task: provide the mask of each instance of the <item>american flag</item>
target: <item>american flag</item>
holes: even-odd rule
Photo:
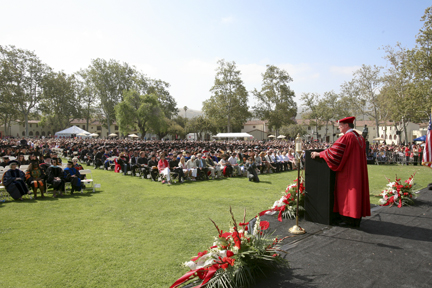
[[[426,139],[424,148],[423,153],[422,165],[427,166],[430,168],[432,168],[432,132],[431,134],[432,126],[432,122],[431,118],[432,114],[431,115],[429,121],[428,129]]]

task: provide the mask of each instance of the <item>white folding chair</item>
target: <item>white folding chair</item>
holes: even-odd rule
[[[2,180],[4,172],[2,170],[0,173],[0,194],[1,198],[3,201],[3,202],[10,199],[10,195],[9,194],[6,190],[4,184],[3,186]]]
[[[85,175],[86,177],[86,179],[80,181],[86,185],[89,184],[91,184],[91,189],[92,187],[93,192],[95,192],[94,182],[92,178],[92,173],[90,169],[83,169],[85,170],[81,170],[80,173],[81,175]],[[87,178],[90,177],[90,179]]]
[[[20,170],[24,172],[28,169],[29,165],[21,165],[19,168]]]

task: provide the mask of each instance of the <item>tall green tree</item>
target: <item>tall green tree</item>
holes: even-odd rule
[[[217,123],[226,127],[226,132],[232,132],[232,127],[241,127],[251,115],[251,114],[248,110],[247,100],[248,102],[248,93],[241,78],[241,72],[237,68],[235,62],[227,62],[223,59],[218,61],[219,66],[216,70],[214,85],[210,90],[212,93],[211,97],[207,100],[203,102],[203,110],[205,117],[213,122]]]
[[[280,134],[283,135],[287,136],[291,138],[296,138],[296,137],[299,133],[301,138],[303,136],[307,133],[303,125],[295,124],[287,124],[289,125],[285,125],[280,128]]]
[[[410,67],[409,61],[410,57],[410,52],[398,43],[395,49],[389,46],[385,47],[386,55],[384,58],[390,63],[389,67],[383,77],[384,85],[380,92],[379,99],[381,108],[381,119],[385,124],[389,119],[393,120],[397,129],[404,132],[405,142],[408,142],[407,125],[411,122],[415,122],[420,121],[421,117],[429,114],[422,111],[423,103],[422,93],[418,91],[413,83],[414,75],[413,71]],[[396,123],[400,123],[399,128]]]
[[[155,132],[158,136],[160,140],[167,135],[170,131],[165,127],[172,127],[172,123],[171,119],[178,114],[179,110],[177,107],[177,104],[174,98],[170,93],[168,89],[171,86],[167,82],[160,80],[156,80],[152,79],[154,80],[150,80],[150,84],[148,89],[147,94],[152,94],[157,96],[161,108],[166,118],[166,125],[161,125],[161,130]]]
[[[81,114],[81,104],[78,97],[76,89],[76,80],[74,75],[68,75],[63,72],[51,72],[44,76],[42,84],[43,90],[42,97],[39,105],[42,112],[41,126],[50,126],[54,131],[58,131],[67,128],[70,124],[71,119],[79,118]]]
[[[135,68],[126,63],[121,63],[112,59],[108,61],[99,58],[93,60],[85,72],[91,82],[100,103],[100,106],[103,117],[100,119],[108,129],[108,133],[111,133],[111,125],[116,119],[115,106],[123,100],[123,91],[129,91],[133,86],[136,73]]]
[[[357,111],[361,111],[371,119],[375,121],[376,129],[376,136],[379,136],[380,113],[381,109],[378,95],[383,83],[381,72],[382,67],[365,65],[363,64],[361,68],[354,72],[352,80],[341,85],[342,94],[350,100],[350,105]]]
[[[0,109],[0,124],[4,126],[5,135],[10,135],[10,125],[11,121],[19,119],[19,114],[16,108],[16,103],[14,103],[13,96],[10,90],[8,89],[7,76],[5,72],[5,65],[6,67],[10,64],[6,62],[0,65],[0,104],[1,102]],[[2,58],[0,61],[4,61]]]
[[[322,119],[321,110],[319,106],[320,104],[320,95],[316,93],[303,93],[301,97],[302,104],[303,108],[302,118],[305,120],[308,120],[310,126],[315,126],[316,138],[318,137],[318,131],[320,128],[322,124]]]
[[[34,52],[17,48],[14,46],[0,46],[0,67],[3,81],[5,81],[2,86],[3,92],[12,102],[10,103],[18,113],[21,119],[24,120],[25,126],[25,133],[28,137],[28,121],[31,114],[38,110],[40,102],[42,98],[42,82],[44,77],[51,69],[39,59]]]
[[[253,107],[255,114],[262,120],[268,120],[268,125],[277,131],[281,126],[296,122],[294,120],[297,113],[297,106],[294,100],[295,93],[291,89],[289,85],[293,80],[286,71],[275,66],[271,65],[267,65],[266,73],[262,74],[263,80],[261,89],[259,92],[256,88],[253,93],[257,100],[257,105]]]
[[[138,130],[144,138],[148,131],[154,133],[163,129],[167,129],[167,124],[165,115],[156,95],[152,94],[148,95],[140,95],[136,90],[124,91],[124,100],[117,104],[115,107],[116,116],[120,131],[126,135],[132,131]]]
[[[407,51],[409,61],[408,62],[408,68],[413,74],[411,96],[417,98],[421,105],[417,107],[420,117],[426,120],[430,112],[432,105],[432,6],[426,9],[424,14],[421,18],[423,25],[416,37],[416,47]]]
[[[100,107],[100,103],[98,98],[96,94],[96,89],[95,89],[91,80],[89,76],[87,75],[86,70],[81,70],[75,74],[76,82],[76,91],[78,95],[79,102],[81,103],[81,117],[86,120],[86,129],[88,132],[89,128],[90,120],[94,118],[98,111],[98,107]]]

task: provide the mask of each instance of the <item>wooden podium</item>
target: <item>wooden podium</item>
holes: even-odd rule
[[[320,152],[324,150],[306,150],[305,169],[305,198],[304,202],[305,214],[305,220],[322,224],[331,225],[333,218],[334,194],[335,176],[335,172],[330,169],[324,159],[320,158],[311,159],[311,152]]]

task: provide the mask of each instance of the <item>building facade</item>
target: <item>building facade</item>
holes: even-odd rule
[[[244,123],[243,128],[241,131],[250,134],[254,137],[255,140],[267,140],[269,135],[273,134],[273,132],[269,130],[268,123],[268,121],[256,120],[251,120]]]

